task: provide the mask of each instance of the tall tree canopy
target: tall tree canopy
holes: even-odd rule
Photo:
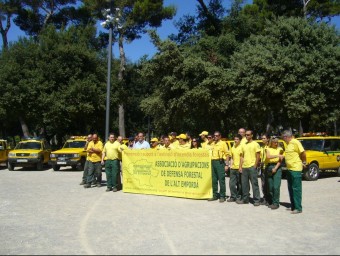
[[[54,27],[49,27],[40,35],[38,43],[28,39],[23,39],[1,55],[0,62],[0,90],[3,100],[0,104],[1,113],[7,119],[26,120],[30,134],[37,133],[43,128],[50,136],[54,134],[63,135],[71,131],[84,133],[91,129],[101,129],[101,126],[97,127],[97,123],[103,123],[104,115],[97,115],[103,112],[105,95],[105,65],[92,44],[90,39],[95,37],[95,29],[89,27],[85,29],[72,27],[62,32],[57,32]]]

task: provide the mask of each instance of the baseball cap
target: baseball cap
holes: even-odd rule
[[[182,139],[187,139],[187,136],[184,134],[181,134],[175,138]]]
[[[151,142],[158,142],[158,138],[153,138],[152,137]]]
[[[200,136],[204,135],[207,136],[208,135],[208,131],[203,131],[198,135]]]

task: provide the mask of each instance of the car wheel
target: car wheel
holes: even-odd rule
[[[338,176],[340,176],[340,168],[339,166],[337,173]]]
[[[56,165],[52,165],[53,170],[55,171],[59,171],[60,170],[60,166]]]
[[[319,171],[320,173],[318,165],[315,163],[313,163],[308,166],[307,170],[305,170],[304,175],[305,179],[309,181],[316,181],[319,177]]]
[[[72,170],[77,170],[77,166],[76,165],[72,165]]]
[[[15,167],[15,165],[9,162],[7,163],[8,169],[9,171],[13,171]]]
[[[38,171],[44,170],[43,169],[43,162],[41,161],[42,162],[38,162],[36,167]]]

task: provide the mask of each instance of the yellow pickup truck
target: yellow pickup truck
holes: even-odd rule
[[[0,165],[2,166],[6,166],[7,168],[8,154],[10,149],[9,145],[6,140],[0,139]]]
[[[8,153],[8,170],[13,171],[15,167],[19,166],[22,167],[31,166],[35,166],[37,170],[42,170],[44,165],[48,163],[49,158],[51,150],[50,144],[46,140],[38,138],[30,137],[32,138],[26,138],[22,140],[17,144],[15,148]]]
[[[71,136],[65,143],[61,149],[51,152],[50,158],[49,165],[51,165],[54,171],[59,171],[61,166],[71,166],[73,170],[83,170],[85,164],[87,152],[83,149],[87,141],[87,136]]]

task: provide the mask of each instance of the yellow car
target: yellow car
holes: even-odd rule
[[[312,137],[301,137],[297,138],[302,144],[305,150],[306,154],[306,158],[307,166],[303,172],[304,177],[306,180],[313,181],[317,180],[319,178],[320,172],[330,171],[335,172],[340,176],[340,136],[314,136]]]
[[[46,140],[37,138],[26,138],[21,141],[17,144],[15,148],[8,153],[8,170],[13,171],[15,167],[35,166],[37,170],[42,170],[44,165],[48,163],[49,158],[51,150],[51,146]]]
[[[0,165],[5,165],[7,168],[8,154],[10,149],[9,145],[6,140],[0,139]]]
[[[71,166],[73,170],[83,170],[85,164],[87,152],[83,149],[87,141],[87,136],[71,136],[65,143],[61,149],[51,152],[50,158],[49,165],[51,165],[54,171],[58,171],[61,166]]]

